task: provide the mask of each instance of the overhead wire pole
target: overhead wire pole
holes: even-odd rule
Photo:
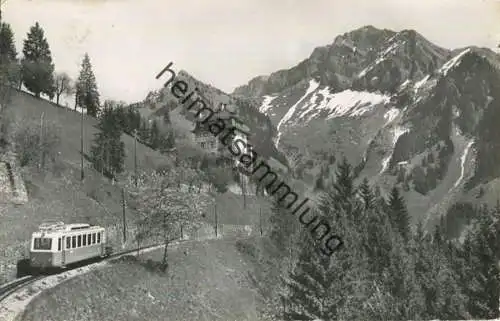
[[[259,225],[260,233],[261,237],[263,235],[262,224],[262,209],[260,206],[259,213]]]
[[[84,154],[83,147],[84,149],[83,138],[84,134],[83,127],[83,118],[84,120],[83,112],[83,108],[81,108],[81,181],[85,180],[84,179]]]
[[[126,218],[126,214],[125,195],[125,191],[123,187],[122,188],[122,205],[123,231],[123,240],[125,244],[127,240],[127,231]]]
[[[135,129],[134,132],[134,182],[136,188],[138,183],[137,168],[137,129]]]
[[[44,112],[42,112],[40,120],[40,134],[39,142],[40,154],[40,158],[39,169],[42,169],[44,165],[44,158],[43,139],[43,124]]]

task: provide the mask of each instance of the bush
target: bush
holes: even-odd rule
[[[165,265],[160,262],[149,259],[147,261],[142,263],[141,265],[145,267],[148,271],[155,273],[164,273],[166,272],[168,267],[168,263]]]
[[[249,242],[249,240],[240,240],[236,241],[236,248],[241,254],[245,255],[254,259],[258,259],[259,255],[259,251],[255,244]]]
[[[12,135],[12,139],[15,144],[15,152],[17,153],[21,166],[38,165],[43,168],[49,163],[55,163],[58,156],[57,147],[60,142],[59,128],[55,123],[45,124],[42,128],[33,122],[25,121],[21,121],[13,126]]]
[[[228,170],[228,169],[221,168],[215,167],[217,168],[208,168],[206,171],[209,182],[214,185],[214,186],[218,193],[225,193],[228,189],[228,185],[232,182],[233,178],[233,173]]]

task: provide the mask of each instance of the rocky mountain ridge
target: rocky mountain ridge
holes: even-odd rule
[[[190,88],[198,87],[206,99],[215,106],[222,102],[236,105],[243,120],[252,130],[251,141],[261,155],[272,157],[289,166],[295,177],[318,187],[318,181],[328,181],[338,159],[345,156],[355,167],[357,179],[369,178],[371,182],[380,186],[382,194],[395,185],[400,187],[406,196],[409,210],[415,221],[423,221],[430,226],[438,220],[455,202],[496,203],[500,190],[499,140],[496,135],[500,100],[500,59],[498,54],[486,48],[469,47],[450,50],[439,47],[414,30],[395,31],[366,26],[336,37],[332,44],[314,49],[310,56],[290,69],[277,71],[269,75],[256,77],[230,94],[203,83],[183,70],[178,73],[178,78],[186,81]],[[151,93],[140,105],[153,116],[169,111],[173,120],[183,118],[174,98],[166,88]]]
[[[453,203],[466,201],[496,203],[500,167],[498,147],[500,140],[496,134],[500,100],[498,88],[500,84],[499,57],[495,52],[485,48],[470,47],[453,50],[445,49],[435,45],[413,30],[393,31],[366,26],[336,37],[332,44],[314,49],[310,57],[294,67],[252,79],[248,84],[237,88],[232,94],[260,101],[259,111],[269,116],[278,131],[274,140],[277,147],[285,152],[297,175],[312,183],[325,178],[334,166],[332,160],[345,156],[355,165],[359,179],[366,177],[386,190],[396,184],[404,191],[412,217],[432,225]]]

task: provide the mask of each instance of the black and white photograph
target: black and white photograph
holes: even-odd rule
[[[0,0],[0,321],[395,321],[500,320],[500,0],[237,0],[140,0]]]

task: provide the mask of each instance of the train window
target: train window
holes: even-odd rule
[[[61,251],[62,243],[62,242],[61,238],[58,238],[58,251]]]
[[[83,242],[81,243],[83,243],[82,246],[86,246],[87,244],[87,238],[85,233],[84,235],[82,235]]]
[[[91,238],[91,234],[87,234],[87,238],[88,240],[87,244],[90,245],[92,244],[91,240],[92,242]]]
[[[98,243],[102,242],[100,241],[100,237],[101,233],[99,231],[97,234],[97,243]]]
[[[76,248],[76,236],[72,236],[72,244],[71,248]]]
[[[96,242],[96,233],[92,233],[92,244],[95,244]]]
[[[78,235],[77,238],[77,247],[81,247],[82,245],[81,235]]]
[[[34,249],[37,250],[51,250],[52,246],[52,239],[48,238],[35,238],[34,241]]]
[[[71,237],[67,237],[66,240],[66,249],[70,249],[71,247]]]

